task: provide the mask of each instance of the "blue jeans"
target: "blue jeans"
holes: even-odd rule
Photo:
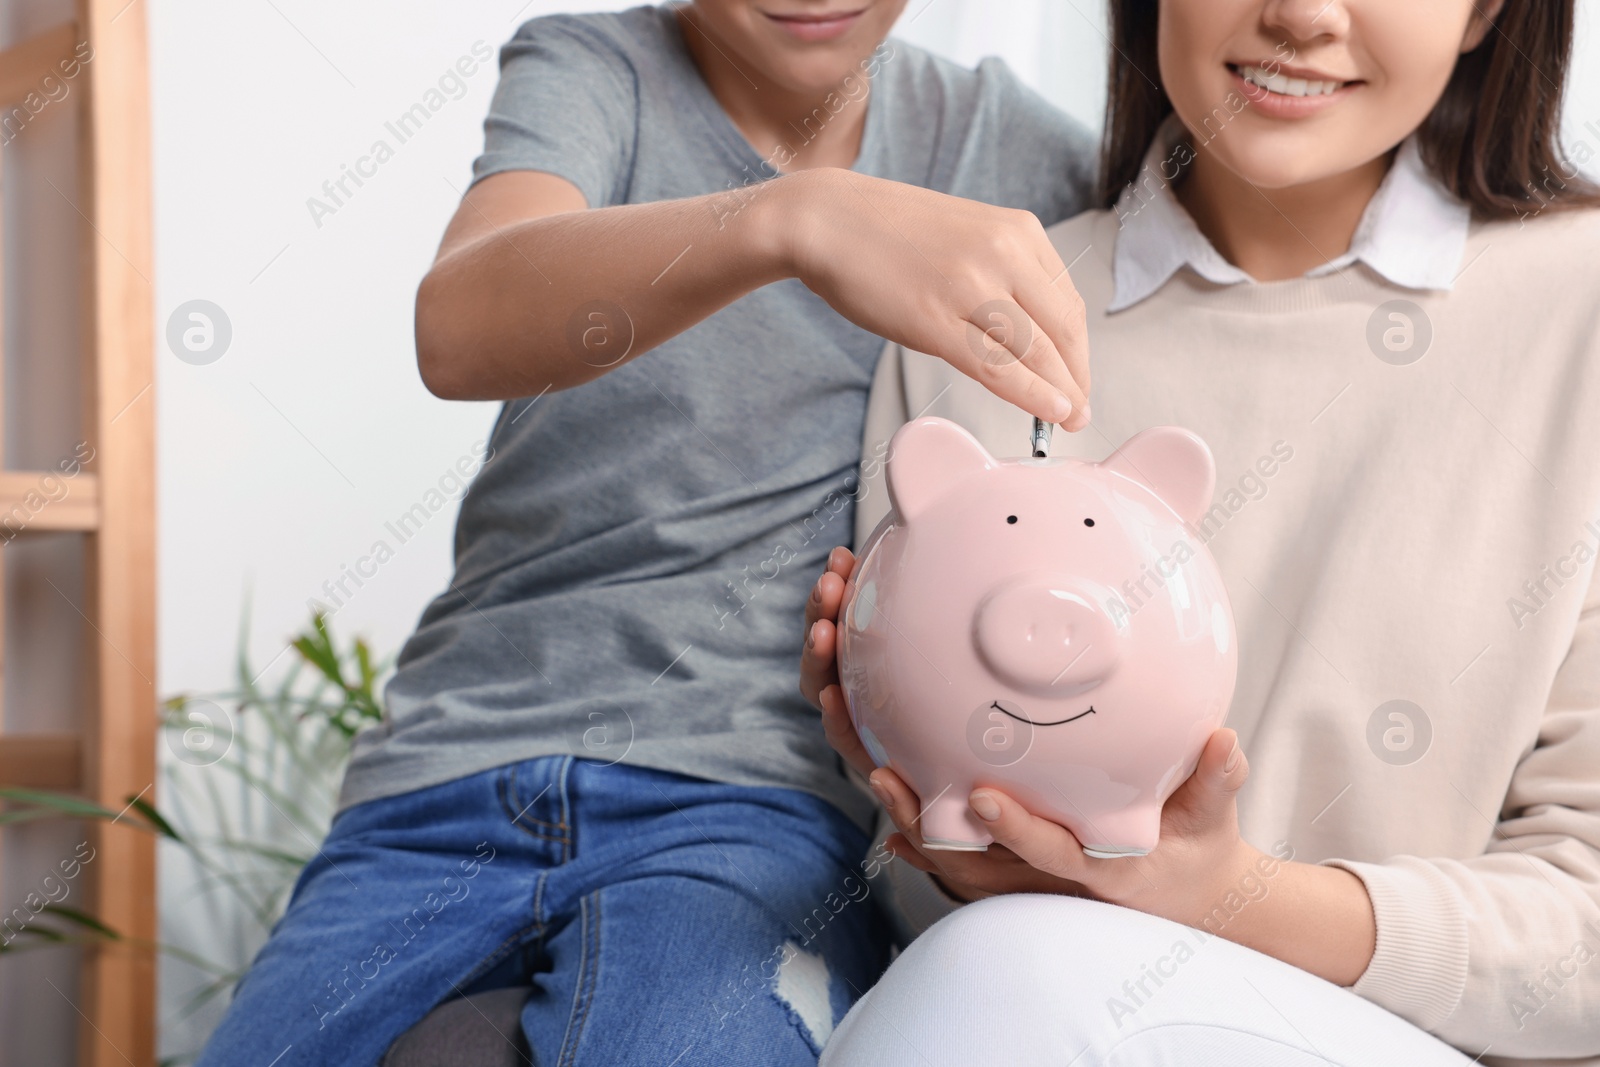
[[[732,786],[646,769],[555,756],[530,760],[430,788],[362,804],[340,814],[200,1059],[201,1067],[375,1065],[394,1040],[438,1004],[456,996],[524,982],[536,988],[520,1020],[539,1067],[602,1065],[814,1065],[827,1034],[885,967],[889,939],[862,872],[868,838],[831,804],[795,790]]]

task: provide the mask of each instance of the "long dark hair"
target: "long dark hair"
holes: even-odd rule
[[[1436,178],[1481,219],[1516,217],[1544,209],[1600,204],[1600,190],[1581,176],[1559,149],[1559,123],[1573,40],[1574,0],[1508,0],[1482,43],[1458,59],[1444,93],[1418,131],[1422,157]],[[1160,124],[1174,108],[1160,84],[1157,44],[1158,0],[1111,0],[1112,44],[1100,190],[1102,207],[1113,208],[1124,187],[1138,180],[1143,157]]]

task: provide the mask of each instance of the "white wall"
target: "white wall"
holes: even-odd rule
[[[1583,168],[1591,175],[1600,175],[1600,0],[1576,0],[1579,14],[1574,56],[1569,77],[1569,92],[1564,109],[1564,138],[1567,149],[1575,161],[1582,161]]]
[[[411,330],[412,296],[468,177],[496,72],[485,66],[403,146],[383,126],[417,101],[478,40],[497,47],[519,20],[552,11],[625,6],[560,0],[480,0],[472,5],[400,0],[362,2],[151,0],[158,326],[184,302],[203,298],[223,308],[232,326],[232,344],[222,357],[203,367],[182,362],[160,343],[157,386],[160,459],[160,682],[163,692],[216,689],[229,683],[238,623],[249,601],[255,662],[265,667],[307,617],[306,602],[369,549],[386,520],[406,510],[490,428],[492,405],[443,403],[426,394],[415,374]],[[912,0],[901,34],[967,62],[995,53],[1084,123],[1097,127],[1103,96],[1103,0]],[[453,509],[436,517],[334,617],[338,632],[366,634],[378,650],[394,652],[448,576]],[[1600,43],[1595,40],[1594,0],[1582,0],[1587,18],[1570,108],[1572,130],[1600,154]],[[190,939],[220,937],[228,918],[192,907],[190,874],[169,859],[163,869],[164,914]],[[336,213],[315,222],[306,202],[382,137],[396,152]],[[209,1023],[204,1015],[193,1022],[165,1021],[164,1050],[189,1048]],[[169,979],[164,1010],[171,1011],[178,991]]]
[[[404,145],[385,129],[479,40],[496,48],[524,0],[457,5],[417,2],[321,4],[298,0],[235,4],[163,0],[151,4],[158,324],[186,300],[209,299],[232,320],[232,345],[216,362],[198,366],[179,361],[161,342],[158,376],[161,479],[161,682],[166,691],[226,684],[244,599],[253,598],[254,653],[263,666],[307,616],[306,601],[369,548],[386,519],[404,510],[489,427],[492,406],[438,402],[425,392],[414,369],[411,299],[467,178],[496,74],[491,63],[466,80],[465,96],[450,102]],[[339,629],[367,633],[379,648],[396,649],[447,572],[450,518],[441,514],[335,616]],[[381,138],[396,152],[333,214],[314,221],[306,202],[358,161]]]
[[[999,3],[980,0],[910,0],[895,33],[902,37],[969,66],[989,55],[1003,56],[1022,79],[1092,130],[1099,128],[1105,101],[1105,58],[1107,51],[1105,0],[1005,0]]]

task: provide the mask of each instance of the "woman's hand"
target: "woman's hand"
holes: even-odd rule
[[[972,791],[968,804],[996,839],[987,852],[955,852],[924,849],[916,824],[921,800],[888,768],[873,770],[869,781],[899,830],[888,842],[897,856],[937,877],[951,895],[966,900],[999,893],[1050,892],[1089,896],[1195,926],[1264,858],[1239,836],[1235,798],[1249,771],[1232,730],[1222,729],[1210,736],[1195,771],[1163,806],[1160,843],[1148,856],[1111,859],[1089,858],[1070,829],[1030,813],[1001,790],[986,786]]]
[[[800,667],[800,688],[807,701],[821,710],[826,737],[835,750],[864,777],[871,774],[875,765],[856,733],[848,715],[837,673],[837,620],[842,604],[845,587],[856,565],[856,558],[848,548],[839,545],[830,552],[825,570],[814,586],[805,608],[805,638]]]
[[[1235,799],[1249,772],[1232,730],[1218,730],[1210,739],[1193,774],[1168,800],[1163,810],[1160,845],[1147,857],[1106,860],[1086,857],[1073,833],[1055,823],[1033,815],[999,789],[979,788],[968,801],[997,841],[986,853],[924,850],[918,828],[921,800],[893,770],[875,767],[849,719],[837,675],[837,623],[845,587],[857,560],[847,548],[836,547],[805,606],[806,641],[801,660],[801,691],[822,713],[825,734],[836,751],[868,780],[899,831],[888,842],[898,857],[935,876],[951,895],[963,900],[1010,892],[1049,892],[1088,895],[1188,923],[1196,922],[1215,904],[1215,887],[1234,883],[1261,855],[1239,838]]]
[[[942,359],[1007,401],[1045,420],[1075,431],[1088,424],[1088,349],[1084,305],[1038,218],[1026,210],[1003,208],[839,169],[826,168],[797,172],[772,183],[784,193],[773,198],[764,217],[780,227],[788,270],[847,319],[885,338]]]
[[[926,850],[918,830],[922,801],[892,769],[875,767],[850,722],[836,672],[836,625],[845,585],[857,561],[847,549],[835,548],[807,603],[801,689],[821,709],[826,738],[845,760],[866,778],[898,829],[886,842],[897,857],[934,877],[950,896],[968,901],[996,894],[1026,892],[1085,896],[1122,905],[1205,930],[1273,956],[1342,986],[1355,984],[1367,967],[1376,945],[1376,918],[1363,882],[1348,870],[1266,855],[1241,840],[1235,798],[1248,777],[1248,766],[1232,729],[1218,730],[1209,738],[1194,772],[1164,804],[1159,844],[1148,856],[1111,859],[1088,858],[1069,829],[1031,814],[1001,790],[986,786],[972,791],[968,803],[996,840],[985,853]]]
[[[849,547],[837,546],[831,550],[823,573],[814,585],[805,607],[805,641],[801,656],[800,687],[802,694],[815,707],[821,708],[820,695],[824,689],[838,684],[835,638],[837,618],[842,606],[844,590],[857,561]]]

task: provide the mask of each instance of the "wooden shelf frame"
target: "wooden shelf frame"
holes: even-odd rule
[[[0,782],[7,786],[71,792],[79,791],[83,784],[83,744],[77,734],[30,734],[5,737],[0,745]]]
[[[0,471],[0,550],[15,537],[73,531],[84,534],[86,597],[77,607],[87,621],[82,659],[90,699],[78,734],[0,735],[0,784],[74,791],[112,810],[123,810],[129,797],[155,798],[157,729],[156,640],[154,340],[148,47],[144,4],[120,0],[75,0],[75,18],[0,52],[0,121],[65,60],[80,61],[67,104],[78,110],[78,181],[83,434],[95,452],[82,471],[66,481],[67,492],[40,508],[27,496],[43,484],[44,472]],[[151,945],[157,938],[156,859],[154,838],[124,825],[99,822],[86,826],[96,861],[85,867],[86,909],[131,942],[86,949],[75,1004],[81,1015],[77,1062],[85,1067],[155,1067],[156,973]]]
[[[0,471],[0,544],[33,533],[68,531],[90,532],[100,528],[99,480],[97,475],[84,472],[68,481],[57,478],[56,484],[64,487],[61,497],[52,497],[45,487],[51,472]]]
[[[10,105],[22,100],[28,93],[37,89],[46,76],[59,76],[58,62],[71,55],[80,39],[76,22],[68,21],[34,36],[0,53],[0,101]]]

